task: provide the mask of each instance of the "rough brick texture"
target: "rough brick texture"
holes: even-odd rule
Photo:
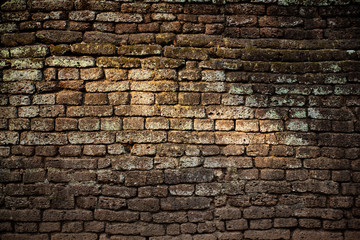
[[[0,240],[75,240],[258,239],[320,239],[352,240],[360,238],[360,0],[29,0],[4,0],[0,6]]]

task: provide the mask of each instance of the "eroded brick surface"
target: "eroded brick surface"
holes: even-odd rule
[[[0,240],[75,240],[246,239],[338,239],[351,240],[360,239],[360,40],[360,6],[358,0],[247,0],[167,0],[141,1],[119,0],[6,0],[0,6]]]

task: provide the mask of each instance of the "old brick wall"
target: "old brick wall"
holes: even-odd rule
[[[0,240],[66,240],[253,239],[312,239],[317,240],[360,239],[360,32],[360,4],[358,0],[151,0],[143,1],[121,0],[8,0],[1,5],[0,92]]]

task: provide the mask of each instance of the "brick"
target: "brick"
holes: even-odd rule
[[[206,157],[204,163],[204,167],[215,168],[226,168],[230,167],[245,168],[251,168],[252,166],[252,162],[251,158],[239,157],[226,157],[228,158],[220,157]]]
[[[165,183],[172,184],[182,183],[203,182],[210,182],[213,178],[213,171],[210,169],[206,169],[188,168],[190,169],[176,170],[166,170],[165,173]]]
[[[71,46],[71,50],[73,53],[87,55],[113,55],[116,53],[116,49],[115,45],[108,43],[79,43],[77,44],[72,44]]]
[[[111,118],[101,118],[101,130],[111,130],[109,131],[121,130],[122,128],[123,121],[119,118],[113,117]]]
[[[67,146],[63,146],[59,147],[59,151],[58,149],[60,155],[63,156],[80,156],[81,152],[82,151],[81,146],[73,145],[69,145]]]
[[[218,130],[223,130],[225,131],[234,130],[234,121],[232,120],[216,120],[215,125],[215,129]]]
[[[108,104],[108,98],[106,93],[86,93],[84,97],[84,104],[87,105],[104,105]]]
[[[284,169],[299,168],[301,167],[301,162],[299,159],[293,158],[288,158],[270,157],[256,157],[255,160],[255,166],[259,168],[280,168]]]
[[[35,91],[35,85],[31,83],[6,83],[0,85],[1,87],[0,92],[3,93],[22,94],[33,94]]]
[[[139,44],[141,45],[137,45],[123,46],[119,48],[118,49],[118,53],[119,55],[132,56],[143,56],[156,55],[160,55],[162,49],[160,45],[147,45]]]
[[[270,230],[249,230],[245,231],[244,236],[246,238],[254,239],[259,238],[260,238],[265,235],[267,239],[290,239],[290,230],[280,229],[272,229]]]
[[[81,32],[73,31],[51,30],[44,30],[36,32],[36,36],[41,42],[48,43],[67,43],[80,42],[82,39],[82,34]]]
[[[103,232],[105,229],[105,223],[96,221],[91,221],[93,222],[88,222],[84,223],[84,230],[88,232],[98,232],[96,233]]]
[[[50,131],[54,130],[54,121],[53,119],[45,118],[39,118],[41,119],[36,118],[35,119],[31,119],[31,130],[38,131]]]
[[[39,232],[56,232],[60,231],[60,223],[58,222],[43,222],[39,224]]]
[[[194,119],[194,129],[197,130],[201,131],[212,130],[214,129],[214,121],[209,119]]]
[[[104,156],[106,153],[106,146],[104,145],[85,145],[83,149],[83,153],[84,155],[93,156]]]
[[[130,199],[128,202],[128,208],[131,210],[140,211],[157,212],[160,208],[159,199],[151,198],[145,198],[141,199]]]
[[[321,157],[322,158],[306,159],[304,160],[304,164],[305,168],[318,169],[347,169],[350,167],[350,163],[348,160],[342,159],[336,159]]]
[[[59,93],[58,93],[56,97],[56,101],[58,104],[71,105],[80,105],[82,101],[82,94],[81,92],[71,91],[63,91]]]
[[[125,199],[116,198],[108,197],[100,197],[99,200],[99,207],[101,207],[103,209],[107,209],[118,210],[124,207],[126,207],[126,203]]]
[[[13,240],[25,239],[29,240],[33,240],[37,239],[42,240],[47,240],[48,238],[47,234],[42,234],[32,235],[28,234],[10,233],[4,233],[2,237],[6,239]]]
[[[80,11],[73,11],[69,13],[69,19],[75,21],[91,21],[95,20],[95,13],[96,12],[87,10],[84,10]]]
[[[98,14],[96,18],[97,21],[114,22],[141,22],[143,19],[141,15],[139,14],[118,13],[114,12],[104,12],[99,14]]]
[[[222,107],[216,106],[207,106],[206,109],[207,114],[210,119],[237,119],[252,118],[254,114],[253,110],[247,107],[223,106]]]
[[[124,156],[124,157],[116,159],[115,158],[112,162],[112,166],[116,169],[131,170],[149,170],[153,168],[153,158],[145,157],[139,157],[135,156],[127,157]]]
[[[161,204],[161,209],[166,210],[180,210],[199,209],[205,209],[209,207],[210,205],[210,201],[208,198],[202,197],[167,197],[169,198],[161,199],[160,206]]]
[[[78,121],[77,119],[67,118],[56,118],[55,123],[55,129],[56,131],[71,130],[76,130],[78,125]]]
[[[23,59],[14,59],[10,61],[11,67],[14,69],[30,69],[28,68],[35,69],[40,69],[44,67],[44,61],[41,59],[35,59],[25,58]]]
[[[26,105],[30,105],[31,101],[30,97],[29,96],[17,95],[18,96],[14,95],[16,96],[10,96],[8,99],[6,96],[2,96],[2,101],[1,105],[5,105],[8,104],[9,101],[10,105],[17,106]],[[6,108],[1,108],[4,109],[5,111],[8,109],[12,109],[10,112],[16,112],[12,108],[8,108],[4,107]],[[4,116],[8,116],[8,114],[4,114]]]
[[[129,222],[133,222],[137,220],[139,218],[139,214],[135,212],[125,211],[120,211],[122,212],[102,209],[96,209],[94,212],[94,219],[96,220],[105,221],[103,220],[110,221],[114,221]]]
[[[69,143],[74,144],[109,144],[114,142],[115,140],[115,134],[114,134],[110,132],[103,132],[99,131],[101,132],[71,132],[68,136]]]
[[[61,56],[51,56],[53,57],[49,57],[45,60],[45,64],[48,66],[55,67],[90,67],[95,65],[95,60],[91,57],[79,57]]]
[[[55,94],[38,94],[33,96],[33,100],[32,102],[33,104],[42,105],[53,105],[55,104],[55,100],[56,96]]]
[[[6,46],[12,46],[10,47],[21,45],[28,45],[34,43],[35,43],[35,33],[6,33],[1,35],[1,43]]]
[[[58,133],[39,133],[23,132],[21,135],[21,144],[26,145],[63,145],[67,143],[67,139],[66,135]],[[10,138],[7,140],[9,141],[12,139]]]
[[[294,240],[303,239],[310,237],[313,238],[313,237],[320,240],[321,239],[343,239],[342,234],[337,232],[318,231],[310,230],[295,230],[293,234],[293,238]]]
[[[129,76],[128,76],[130,80],[152,80],[154,76],[154,71],[146,69],[134,69],[129,71]]]
[[[26,210],[28,209],[20,210],[16,210],[12,211],[7,209],[2,209],[1,212],[1,220],[4,221],[8,220],[17,221],[29,222],[34,221],[40,221],[40,214],[39,210]]]
[[[93,24],[93,27],[95,31],[108,32],[113,32],[115,28],[114,29],[114,24],[112,23],[97,22]]]
[[[153,117],[155,118],[146,118],[145,127],[147,129],[156,130],[169,129],[169,121],[168,119],[159,117],[157,118]]]
[[[206,60],[208,57],[207,51],[203,49],[197,48],[182,48],[166,46],[165,48],[164,46],[164,55],[165,57],[176,58],[194,60]]]
[[[115,45],[117,45],[126,44],[128,40],[128,36],[126,35],[120,35],[111,33],[107,33],[94,31],[89,31],[84,33],[84,42],[89,43],[109,43]]]
[[[140,67],[140,60],[138,59],[122,57],[98,57],[96,61],[97,66],[100,67],[116,67],[121,68],[119,67],[126,68],[133,68]]]
[[[167,136],[166,132],[160,131],[156,131],[146,130],[141,132],[133,131],[121,131],[123,132],[117,134],[116,137],[116,141],[122,143],[130,143],[128,142],[137,143],[159,143],[164,142],[167,140]]]
[[[85,87],[87,92],[120,92],[124,91],[129,90],[129,82],[125,81],[121,81],[123,82],[92,82],[86,83]]]
[[[98,68],[89,68],[85,69],[80,69],[80,71],[81,79],[86,80],[97,80],[103,78],[104,74],[102,69]]]
[[[128,130],[139,130],[144,129],[144,118],[140,117],[133,117],[131,118],[124,118],[123,121],[123,129]]]
[[[18,81],[22,80],[35,81],[40,81],[42,78],[42,74],[40,70],[31,69],[29,70],[6,70],[4,71],[3,80],[6,81]]]
[[[135,144],[131,150],[131,153],[135,155],[141,156],[150,155],[155,155],[156,151],[156,149],[154,145],[148,144]]]
[[[52,238],[55,240],[72,239],[87,240],[96,240],[97,238],[97,234],[93,233],[57,233],[52,236]]]
[[[214,136],[212,133],[208,132],[186,132],[176,131],[172,131],[168,133],[168,140],[169,142],[178,143],[188,143],[192,144],[194,143],[209,144],[214,143]]]

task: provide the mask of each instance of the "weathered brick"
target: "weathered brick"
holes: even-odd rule
[[[121,57],[98,57],[96,61],[97,66],[100,67],[112,67],[133,68],[140,67],[140,59]]]
[[[125,81],[120,81],[122,82],[92,82],[86,83],[85,88],[87,92],[120,92],[124,91],[129,90],[129,82]]]
[[[128,222],[132,222],[136,221],[139,217],[139,214],[135,212],[125,211],[114,211],[102,209],[98,209],[94,211],[94,219],[96,220],[105,221],[103,220],[110,221],[115,221]]]
[[[92,55],[113,55],[116,53],[116,49],[115,45],[108,43],[79,43],[77,44],[72,44],[71,47],[71,51],[77,54]]]
[[[189,168],[190,169],[176,170],[166,170],[165,173],[165,183],[172,184],[183,183],[204,182],[210,182],[213,178],[213,170],[209,169]]]
[[[145,128],[148,129],[154,130],[169,129],[169,120],[165,118],[157,118],[153,117],[155,118],[147,118],[145,124]]]
[[[206,157],[204,163],[204,167],[213,168],[228,168],[232,167],[243,168],[251,168],[252,166],[252,162],[251,158],[241,157]]]
[[[1,43],[6,46],[12,46],[10,47],[21,45],[27,45],[31,44],[35,42],[35,33],[27,33],[23,32],[25,33],[6,33],[2,34],[1,39]]]
[[[51,30],[44,30],[36,32],[36,37],[40,39],[41,42],[48,43],[67,43],[80,42],[82,39],[82,34],[81,32],[73,31]]]
[[[130,170],[149,170],[153,168],[153,158],[145,157],[138,157],[134,156],[128,157],[124,156],[122,157],[117,157],[119,158],[113,160],[112,163],[113,168],[117,169]]]
[[[161,209],[166,210],[181,210],[200,209],[204,209],[209,208],[210,204],[210,200],[208,198],[202,197],[170,197],[162,199],[161,198],[160,206],[161,204]]]
[[[173,47],[168,46],[164,47],[164,55],[165,57],[176,58],[194,60],[205,60],[208,58],[208,54],[206,50],[198,48],[189,48],[183,47],[181,48],[177,47]]]
[[[115,134],[113,133],[104,131],[104,132],[98,131],[100,132],[70,132],[68,135],[68,139],[71,144],[109,144],[114,142],[115,140]]]
[[[152,106],[146,105],[120,105],[114,107],[115,112],[114,110],[115,115],[122,116],[155,116],[159,115],[159,110],[157,106],[151,105]]]
[[[80,57],[60,56],[51,56],[53,57],[49,57],[45,60],[45,64],[48,66],[55,67],[90,67],[95,65],[95,61],[94,58],[90,57]]]
[[[90,32],[85,32],[84,37],[84,42],[89,43],[108,43],[116,45],[126,44],[128,40],[128,36],[126,35],[121,35],[110,33],[106,33],[94,31],[92,32],[88,31]]]
[[[137,143],[158,143],[165,142],[167,138],[167,136],[166,132],[162,131],[156,131],[146,130],[141,132],[133,131],[123,131],[119,133],[117,133],[116,137],[116,141],[122,143],[130,143],[128,142]]]
[[[131,210],[140,211],[157,212],[160,208],[160,204],[159,199],[153,198],[144,198],[142,199],[130,199],[128,202],[128,208]]]
[[[98,14],[96,18],[97,21],[120,22],[141,22],[143,19],[143,17],[139,14],[118,13],[114,12],[104,12],[99,14]]]
[[[121,130],[122,128],[123,121],[119,118],[113,117],[111,118],[101,118],[101,130],[108,130],[112,131],[117,130]]]
[[[259,238],[263,238],[261,237],[266,236],[267,239],[290,239],[290,230],[280,229],[273,229],[269,230],[249,230],[245,231],[244,236],[246,238],[254,239]]]
[[[43,76],[40,70],[31,69],[29,70],[6,70],[4,71],[3,80],[6,81],[38,81],[42,80],[42,76]]]
[[[342,234],[338,232],[317,231],[311,230],[295,230],[293,234],[293,238],[294,240],[303,239],[310,237],[312,238],[315,237],[315,238],[320,240],[325,239],[343,239]]]
[[[109,186],[105,185],[102,187],[103,195],[106,196],[111,196],[123,198],[128,198],[136,196],[136,192],[137,192],[136,188],[132,188],[115,186]]]
[[[71,91],[61,91],[63,92],[59,92],[56,97],[56,102],[57,104],[72,105],[81,105],[82,99],[82,94],[81,92]]]

